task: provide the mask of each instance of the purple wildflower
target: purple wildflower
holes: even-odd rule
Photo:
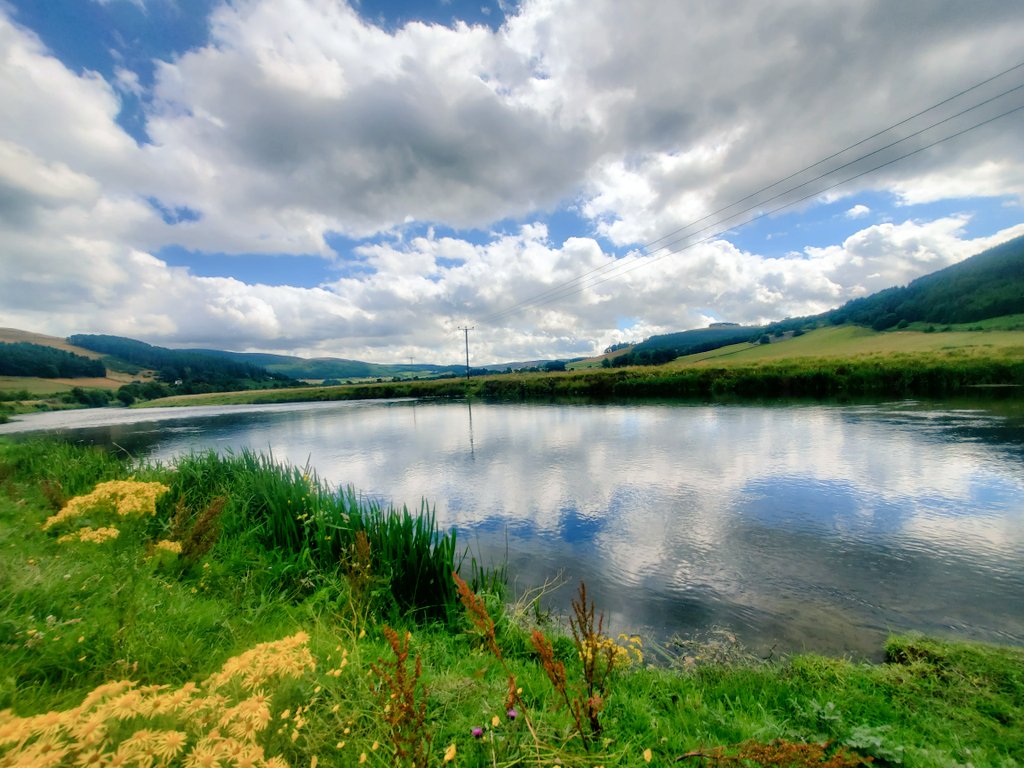
[[[482,738],[483,734],[483,728],[479,727],[473,727],[471,731],[473,737],[478,739]]]
[[[519,714],[515,708],[509,708],[506,713],[509,720],[515,720]]]

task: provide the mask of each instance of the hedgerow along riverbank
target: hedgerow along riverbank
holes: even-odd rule
[[[882,398],[976,396],[982,393],[1003,397],[1019,397],[1024,391],[1024,348],[1011,345],[962,347],[954,344],[947,349],[906,352],[866,353],[847,356],[820,354],[821,345],[807,348],[816,354],[788,357],[765,356],[760,358],[697,355],[660,366],[639,366],[615,369],[592,368],[565,372],[504,374],[428,381],[407,381],[180,396],[151,401],[146,405],[215,405],[412,397],[474,397],[499,400],[516,400],[581,397],[610,400],[630,398],[767,399],[792,398]]]
[[[890,765],[1010,765],[1024,761],[1024,654],[1021,650],[894,636],[887,645],[888,664],[869,665],[809,655],[765,664],[737,654],[722,664],[709,645],[659,653],[633,638],[605,638],[589,608],[601,595],[586,595],[576,616],[576,637],[542,622],[544,606],[505,606],[493,581],[477,578],[478,598],[436,569],[457,567],[458,546],[425,517],[366,507],[355,494],[324,487],[309,468],[281,467],[259,455],[184,457],[171,466],[138,465],[102,451],[46,441],[0,443],[0,642],[3,646],[0,729],[0,763],[95,764],[151,758],[150,764],[198,764],[379,765],[634,765],[755,760],[761,764],[858,764],[862,755]],[[461,570],[472,581],[471,562]]]
[[[664,365],[606,369],[586,363],[572,364],[567,372],[502,374],[426,381],[410,380],[178,396],[156,399],[139,405],[210,405],[413,397],[476,397],[499,400],[545,399],[567,397],[611,400],[626,398],[680,398],[710,400],[802,398],[837,399],[975,396],[979,389],[994,397],[1020,396],[1024,382],[1024,335],[1017,315],[986,326],[931,333],[909,330],[881,333],[855,326],[820,328],[797,337],[778,339],[768,344],[742,344],[682,357]],[[6,400],[0,403],[0,421],[10,415],[69,406],[52,399],[12,398],[32,380],[10,380]],[[109,394],[83,389],[79,394],[79,404],[101,405],[110,402]]]

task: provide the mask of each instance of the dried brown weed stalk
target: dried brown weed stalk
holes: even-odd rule
[[[717,747],[706,752],[696,751],[681,755],[674,760],[678,763],[691,759],[701,762],[708,761],[738,765],[783,766],[790,768],[856,768],[872,763],[874,758],[839,749],[830,753],[829,744],[791,742],[784,739],[777,739],[769,743],[749,741],[734,746],[724,747]]]
[[[506,709],[522,705],[515,678],[504,659],[496,637],[495,625],[483,601],[455,571],[452,575],[462,603],[466,610],[471,622],[481,635],[490,652],[501,665],[507,676],[508,688],[505,704]]]
[[[572,600],[573,614],[569,621],[574,644],[582,664],[582,684],[575,691],[570,688],[564,664],[555,658],[552,644],[539,630],[535,630],[530,639],[540,658],[544,670],[553,688],[569,710],[584,746],[588,751],[592,739],[600,736],[602,729],[600,718],[607,696],[611,675],[622,649],[604,634],[603,613],[596,614],[594,603],[588,599],[585,584],[581,581],[577,597]]]
[[[411,766],[415,768],[424,768],[428,765],[431,736],[426,727],[426,710],[427,690],[419,681],[422,671],[421,659],[417,654],[411,670],[408,665],[411,634],[407,632],[401,637],[392,627],[384,626],[382,631],[390,646],[395,657],[392,661],[378,660],[378,664],[371,664],[372,672],[381,680],[378,695],[383,711],[384,718],[389,726],[398,764]]]

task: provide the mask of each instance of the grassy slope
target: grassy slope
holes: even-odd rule
[[[757,365],[784,360],[854,358],[873,356],[911,355],[916,356],[949,355],[979,357],[1009,357],[1024,358],[1024,331],[962,331],[931,333],[910,330],[882,332],[856,326],[842,326],[815,330],[804,335],[764,345],[738,344],[703,353],[679,358],[666,366],[670,369],[694,365],[717,366]]]
[[[92,359],[100,359],[102,355],[96,352],[72,345],[62,338],[9,328],[0,328],[0,342],[11,343],[24,342],[51,347]]]
[[[0,390],[15,391],[25,389],[31,394],[52,394],[68,392],[75,387],[105,389],[115,390],[133,380],[146,377],[108,370],[108,376],[99,378],[47,379],[34,377],[20,377],[0,376]],[[63,339],[31,332],[8,328],[0,328],[0,342],[11,343],[25,342],[58,349],[92,359],[101,359],[104,355],[87,349],[69,344]]]
[[[87,492],[99,480],[129,475],[169,482],[185,494],[206,492],[197,476],[194,488],[168,468],[132,468],[99,452],[78,448],[44,448],[0,442],[0,755],[0,764],[30,745],[4,740],[2,729],[26,723],[15,718],[74,707],[96,686],[116,678],[169,686],[161,697],[209,676],[226,662],[258,644],[306,631],[316,668],[261,684],[273,719],[255,738],[262,748],[296,766],[338,766],[395,764],[387,710],[394,702],[380,672],[393,657],[382,635],[383,619],[353,599],[352,570],[290,569],[245,544],[244,538],[222,539],[194,565],[176,562],[174,554],[150,559],[152,538],[166,537],[170,503],[135,533],[104,544],[62,543],[39,525],[71,495]],[[497,618],[496,639],[522,693],[519,718],[511,722],[505,714],[506,677],[470,625],[418,625],[390,618],[411,631],[409,647],[424,669],[415,698],[426,706],[418,732],[429,737],[428,765],[446,765],[443,754],[455,744],[455,765],[470,768],[498,765],[631,766],[667,765],[693,750],[712,755],[722,746],[785,739],[793,745],[830,741],[875,757],[880,765],[931,766],[1012,766],[1024,763],[1024,650],[896,637],[887,646],[891,663],[876,665],[806,655],[765,665],[733,653],[731,663],[705,663],[714,647],[690,648],[690,656],[656,668],[632,665],[615,673],[600,719],[605,731],[587,754],[525,637],[528,614],[487,599],[488,611]],[[187,730],[191,750],[205,727],[200,718],[152,717],[127,709],[127,714],[109,718],[101,741],[81,750],[84,758],[96,747],[109,752],[143,727]],[[569,641],[555,637],[555,646],[573,686],[582,669]],[[94,728],[71,739],[81,748]],[[229,704],[244,695],[229,687]],[[473,727],[484,729],[479,741],[470,734]]]
[[[109,371],[108,376],[101,378],[49,378],[0,376],[0,390],[9,391],[18,391],[23,389],[34,395],[42,395],[68,392],[77,387],[89,389],[104,389],[115,390],[140,377],[113,371]]]

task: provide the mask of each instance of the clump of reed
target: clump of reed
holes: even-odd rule
[[[365,594],[367,585],[363,583],[372,574],[375,583],[386,585],[385,605],[376,606],[382,613],[395,612],[426,620],[447,621],[456,614],[460,598],[449,574],[461,567],[467,554],[458,550],[456,531],[440,531],[433,509],[424,502],[416,513],[360,496],[351,486],[335,490],[310,468],[278,464],[271,455],[245,451],[224,456],[209,452],[185,456],[176,461],[169,496],[177,506],[174,516],[178,528],[194,531],[208,528],[199,523],[215,509],[224,536],[248,536],[279,561],[279,571],[296,583],[312,583],[310,575],[339,572],[354,575],[353,588]],[[471,561],[475,579],[495,580],[495,574],[481,570]]]

